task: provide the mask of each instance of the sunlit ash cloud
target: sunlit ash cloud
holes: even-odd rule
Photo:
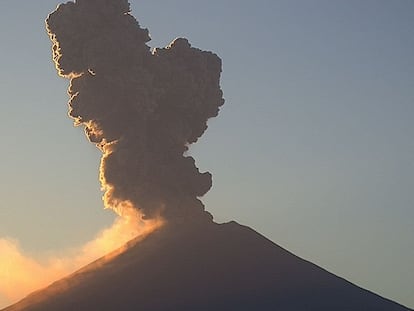
[[[158,219],[146,220],[142,220],[141,215],[134,209],[130,209],[124,208],[123,215],[117,218],[111,227],[102,231],[92,240],[86,243],[82,246],[69,249],[56,251],[57,254],[49,254],[35,257],[27,254],[20,248],[17,241],[10,239],[0,239],[0,297],[3,296],[6,301],[0,301],[0,308],[5,305],[15,302],[35,290],[40,289],[48,285],[52,282],[66,276],[93,261],[104,256],[109,259],[118,254],[125,251],[127,242],[136,237],[143,238],[148,234],[159,228],[162,224],[162,220]]]

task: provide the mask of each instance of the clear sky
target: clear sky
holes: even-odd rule
[[[251,227],[287,249],[357,284],[408,306],[414,307],[414,4],[412,0],[259,0],[255,1],[233,0],[132,0],[132,12],[142,26],[149,28],[153,47],[164,46],[177,36],[186,36],[195,47],[216,52],[223,60],[222,86],[226,102],[219,116],[209,123],[210,127],[201,140],[191,150],[200,168],[213,173],[213,188],[203,200],[218,222],[234,220]],[[35,256],[84,243],[115,219],[111,211],[103,211],[98,180],[99,151],[87,141],[80,128],[75,129],[67,115],[67,81],[57,76],[51,60],[50,43],[44,28],[44,20],[60,1],[54,0],[1,0],[0,5],[0,117],[1,149],[0,174],[1,178],[0,237],[15,238],[27,253]]]

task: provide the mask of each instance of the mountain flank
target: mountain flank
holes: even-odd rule
[[[146,311],[193,310],[250,310],[314,311],[405,311],[412,310],[359,287],[285,250],[251,229],[233,222],[218,224],[208,221],[199,222],[175,221],[168,223],[158,230],[144,239],[129,242],[127,250],[119,254],[102,258],[67,277],[54,283],[48,287],[34,293],[2,311],[41,311],[142,310]]]

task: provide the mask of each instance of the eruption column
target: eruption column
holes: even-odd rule
[[[152,218],[159,215],[167,219],[182,218],[203,219],[210,218],[199,198],[212,187],[211,173],[200,173],[193,158],[186,155],[189,145],[196,142],[207,128],[207,120],[218,115],[219,107],[224,103],[220,86],[221,60],[217,55],[194,48],[183,38],[176,39],[169,46],[151,51],[147,43],[150,39],[147,29],[142,29],[130,12],[130,6],[127,0],[79,0],[60,5],[46,20],[47,29],[53,44],[53,58],[60,75],[70,79],[69,96],[69,114],[75,121],[75,125],[83,125],[88,139],[97,145],[103,153],[100,169],[100,179],[104,192],[105,206],[122,213],[122,206],[133,206],[141,211],[145,218]]]

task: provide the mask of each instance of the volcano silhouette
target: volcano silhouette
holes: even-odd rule
[[[328,272],[317,266],[290,253],[249,228],[233,222],[217,224],[210,221],[196,222],[181,222],[175,221],[168,223],[144,239],[129,242],[127,250],[116,256],[101,258],[71,275],[54,283],[45,289],[33,293],[16,304],[4,309],[4,311],[40,311],[143,310],[147,311],[182,310],[244,310],[321,311],[325,310],[370,311],[400,311],[410,309],[372,293]]]

